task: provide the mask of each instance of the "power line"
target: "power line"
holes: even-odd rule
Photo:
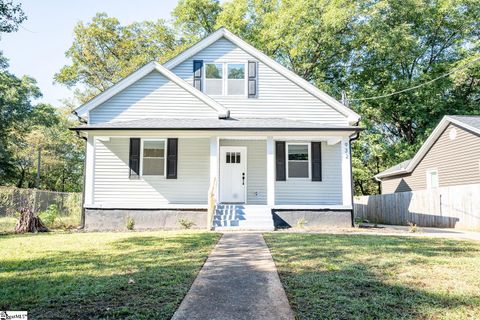
[[[423,83],[415,86],[384,95],[375,96],[364,98],[358,98],[350,99],[350,101],[362,101],[378,99],[392,96],[398,94],[406,92],[417,89],[421,87],[425,86],[438,80],[448,76],[453,73],[458,71],[464,69],[475,62],[480,60],[480,57],[477,58],[467,63],[462,66],[457,67],[446,73],[442,75]]]

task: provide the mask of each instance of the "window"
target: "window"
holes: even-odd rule
[[[205,93],[209,95],[222,95],[245,96],[246,92],[246,67],[245,63],[205,63]]]
[[[238,152],[226,152],[226,163],[241,163],[241,154]]]
[[[309,144],[287,144],[287,178],[309,178],[310,174],[310,167],[309,163],[310,155],[310,149]]]
[[[227,71],[228,71],[227,88],[227,95],[245,95],[245,64],[228,64]]]
[[[223,68],[222,64],[207,63],[205,66],[205,93],[209,95],[223,95]]]
[[[439,188],[439,184],[438,171],[435,169],[429,169],[431,170],[427,170],[427,189]]]
[[[142,175],[146,175],[165,176],[165,140],[152,140],[142,140]]]

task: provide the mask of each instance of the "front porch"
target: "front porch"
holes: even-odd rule
[[[340,221],[330,217],[340,217],[342,226],[351,225],[351,196],[350,145],[349,135],[331,132],[219,132],[214,135],[210,132],[157,131],[129,131],[89,132],[87,139],[87,163],[84,207],[88,210],[87,225],[104,229],[110,216],[116,218],[115,228],[119,228],[125,217],[134,217],[140,221],[139,228],[156,228],[169,229],[179,227],[178,221],[182,219],[193,220],[198,228],[228,228],[260,230],[272,230],[274,226],[295,226],[300,219],[313,223],[321,221]],[[164,176],[140,175],[135,179],[129,178],[129,144],[132,138],[148,141],[165,141],[171,137],[178,139],[177,175],[173,180]],[[284,179],[279,178],[279,158],[284,159]],[[313,161],[320,170],[320,179],[314,177]],[[279,156],[278,145],[281,141],[285,146],[284,154]],[[319,152],[315,160],[312,148],[314,142]]]

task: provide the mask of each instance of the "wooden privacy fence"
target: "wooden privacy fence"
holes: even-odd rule
[[[354,201],[355,217],[358,219],[366,219],[374,223],[401,225],[406,225],[411,222],[423,227],[456,228],[474,230],[480,230],[480,184],[466,185],[437,188],[430,190],[425,190],[378,195],[355,197]]]

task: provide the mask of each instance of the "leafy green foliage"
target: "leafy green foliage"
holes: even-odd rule
[[[58,217],[59,216],[59,212],[58,208],[55,204],[51,204],[46,210],[40,213],[39,214],[40,219],[50,228]]]
[[[172,13],[174,19],[174,23],[183,33],[188,38],[194,38],[192,40],[203,37],[215,31],[217,17],[221,10],[221,6],[218,0],[180,0]]]
[[[126,226],[127,230],[134,230],[135,225],[135,221],[132,217],[128,216],[126,219]]]
[[[178,222],[182,227],[184,229],[191,229],[195,224],[192,220],[188,219],[182,219],[184,218],[180,219],[179,218]]]
[[[120,24],[117,18],[109,17],[104,13],[99,13],[88,23],[79,22],[74,29],[74,42],[65,55],[71,60],[71,64],[64,66],[55,76],[56,81],[69,87],[80,85],[85,86],[88,90],[77,93],[82,103],[106,89],[150,61],[155,61],[163,62],[174,56],[181,47],[175,38],[174,32],[161,20],[153,22],[145,21],[124,26]]]
[[[21,4],[16,4],[10,0],[0,0],[0,33],[6,33],[13,32],[18,30],[18,26],[27,18],[21,7]]]

